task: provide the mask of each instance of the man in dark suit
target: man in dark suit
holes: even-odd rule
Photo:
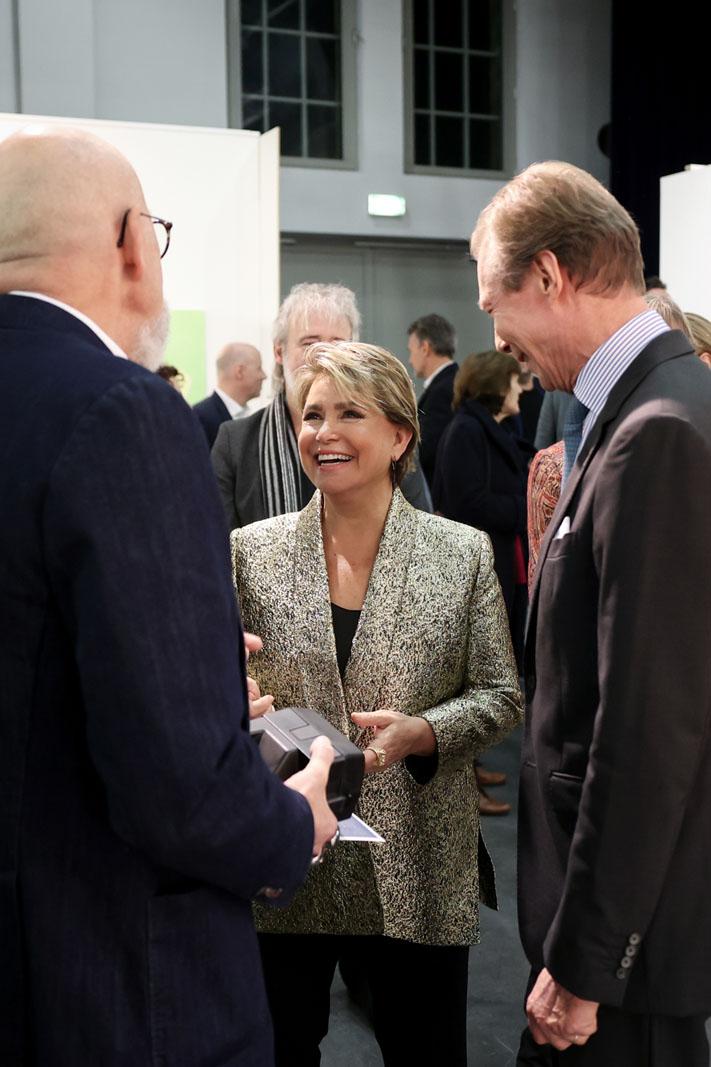
[[[711,592],[708,546],[711,535],[711,381],[685,338],[646,306],[638,230],[627,213],[595,179],[569,164],[534,164],[502,189],[479,217],[471,247],[478,264],[481,307],[492,315],[499,345],[527,359],[545,387],[574,393],[564,436],[566,459],[562,496],[542,547],[533,593],[525,665],[528,704],[520,793],[519,904],[522,939],[534,972],[519,1063],[709,1067],[704,1021],[711,1012],[711,907],[708,899],[711,822],[711,663],[708,638]],[[544,1056],[535,1045],[549,1044]]]
[[[212,448],[220,426],[224,422],[249,415],[248,402],[259,396],[265,376],[262,367],[261,356],[257,348],[249,344],[238,342],[231,342],[224,346],[216,360],[217,386],[211,395],[194,405],[193,409],[203,428],[210,448]]]
[[[335,827],[323,794],[332,751],[322,738],[312,765],[286,789],[267,771],[249,737],[242,634],[234,603],[223,518],[198,428],[182,398],[155,374],[168,328],[163,306],[160,257],[170,226],[148,214],[141,187],[130,165],[115,149],[84,133],[37,128],[14,135],[0,145],[0,494],[0,694],[0,1062],[25,1067],[146,1067],[159,1063],[188,1067],[220,1063],[256,1067],[272,1062],[272,1037],[249,901],[256,896],[288,900],[305,876],[312,856]]]
[[[234,529],[265,518],[301,510],[313,496],[314,487],[303,471],[298,454],[297,439],[301,425],[301,412],[295,397],[294,384],[296,372],[303,364],[304,352],[312,343],[355,340],[359,337],[360,317],[354,292],[338,284],[302,283],[295,286],[281,304],[274,326],[275,396],[268,406],[243,419],[229,421],[221,425],[212,451],[212,461],[229,529]],[[431,499],[420,468],[416,468],[403,479],[402,492],[414,506],[431,512]]]
[[[429,314],[416,319],[408,329],[408,341],[409,361],[416,376],[424,380],[424,387],[418,405],[420,417],[421,439],[419,449],[420,460],[425,477],[430,488],[433,484],[438,445],[443,433],[453,416],[452,404],[454,380],[458,368],[454,360],[456,349],[456,334],[453,326],[441,315]]]

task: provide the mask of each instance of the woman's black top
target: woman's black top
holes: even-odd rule
[[[331,602],[332,621],[335,640],[338,666],[341,678],[343,678],[350,655],[353,639],[355,635],[361,611],[343,608]]]

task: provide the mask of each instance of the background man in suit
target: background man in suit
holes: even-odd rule
[[[409,361],[417,377],[424,379],[424,387],[418,405],[420,414],[421,438],[419,452],[422,469],[429,486],[433,485],[437,448],[442,435],[453,416],[452,405],[453,385],[458,365],[453,361],[456,349],[456,334],[452,325],[440,315],[429,314],[415,320],[408,329],[408,341]]]
[[[242,633],[234,604],[223,518],[196,423],[183,399],[152,371],[158,366],[167,332],[159,257],[168,237],[165,224],[148,213],[139,181],[127,161],[112,147],[83,133],[57,129],[16,134],[0,145],[0,432],[0,693],[0,1062],[45,1067],[148,1067],[159,1062],[184,1067],[221,1063],[254,1067],[272,1062],[272,1037],[249,901],[256,895],[288,899],[305,876],[312,855],[336,829],[323,794],[332,750],[322,738],[311,766],[285,788],[268,773],[248,735]]]
[[[294,286],[281,305],[274,325],[275,397],[268,406],[243,419],[222,423],[212,450],[212,462],[230,531],[265,518],[301,510],[314,494],[314,487],[303,471],[298,457],[297,438],[301,424],[301,414],[294,392],[295,374],[303,364],[304,352],[311,343],[358,340],[361,320],[354,293],[341,284],[303,283]],[[431,501],[421,471],[419,467],[404,478],[401,489],[412,505],[431,511]]]
[[[499,344],[525,356],[545,387],[574,393],[564,437],[566,459],[562,497],[543,543],[532,598],[525,667],[528,706],[520,793],[519,902],[522,937],[535,980],[527,1004],[530,1033],[524,1034],[519,1062],[641,1066],[655,1064],[709,1067],[704,1018],[711,1013],[711,909],[708,898],[711,815],[711,665],[708,640],[711,592],[708,546],[711,535],[711,381],[685,338],[646,306],[638,231],[628,214],[593,177],[565,163],[535,164],[502,188],[479,218],[471,243],[478,266],[481,307],[492,315]],[[542,1061],[530,1039],[552,1046]]]
[[[249,414],[248,401],[259,396],[265,376],[263,372],[260,351],[249,343],[231,342],[223,347],[216,361],[217,386],[211,395],[194,405],[193,409],[201,422],[208,441],[208,446],[212,448],[220,426],[223,422]]]

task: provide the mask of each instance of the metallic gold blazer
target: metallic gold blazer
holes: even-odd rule
[[[520,720],[521,700],[503,603],[494,571],[490,539],[479,531],[414,509],[395,491],[342,684],[338,669],[320,519],[321,498],[318,492],[303,511],[256,523],[232,533],[234,574],[245,627],[263,638],[264,650],[250,659],[250,671],[265,693],[273,693],[276,707],[299,706],[315,709],[363,748],[371,736],[355,727],[349,715],[387,707],[426,718],[436,734],[437,756],[428,762],[430,778],[422,785],[402,763],[366,778],[357,812],[383,836],[386,844],[339,843],[286,909],[256,908],[259,929],[271,932],[378,934],[429,944],[468,944],[478,939],[478,798],[472,762],[488,746],[502,739]]]

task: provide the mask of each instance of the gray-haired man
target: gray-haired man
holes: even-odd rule
[[[212,450],[212,460],[229,528],[234,529],[265,518],[300,510],[313,495],[314,487],[302,470],[298,455],[297,439],[301,424],[301,413],[293,393],[294,376],[303,363],[304,352],[312,343],[358,340],[361,321],[354,292],[340,284],[302,283],[295,286],[282,303],[274,325],[274,342],[276,395],[267,407],[247,417],[222,424]],[[429,494],[419,467],[406,477],[402,486],[404,494],[413,505],[424,510],[432,510]]]

